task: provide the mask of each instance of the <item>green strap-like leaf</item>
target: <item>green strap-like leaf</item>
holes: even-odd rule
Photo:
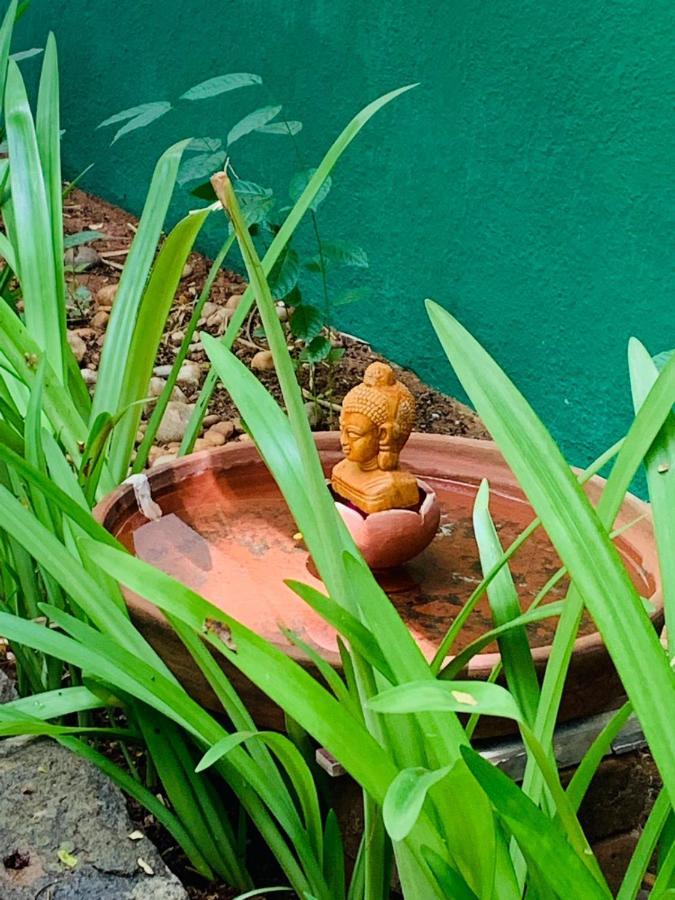
[[[61,382],[65,379],[63,344],[65,340],[65,309],[60,297],[57,274],[55,265],[51,214],[34,124],[21,74],[16,63],[10,61],[8,68],[5,107],[7,137],[9,150],[12,203],[16,231],[15,238],[19,267],[22,277],[21,287],[25,306],[25,316],[27,327],[34,339],[46,353],[49,364]]]
[[[103,411],[115,413],[121,408],[120,400],[122,389],[120,374],[128,370],[132,339],[143,295],[160,238],[162,228],[171,198],[183,152],[190,140],[185,140],[170,147],[162,156],[156,166],[141,218],[122,273],[107,330],[99,367],[97,383],[91,415],[91,422]]]
[[[436,332],[464,387],[532,504],[596,623],[639,718],[668,791],[675,802],[675,757],[672,752],[672,711],[675,707],[675,677],[618,552],[552,439],[522,396],[481,346],[461,325],[439,306],[428,300],[428,311]],[[606,515],[613,520],[623,498],[624,488],[606,500]],[[660,391],[675,371],[674,363],[662,371]],[[623,476],[630,477],[629,464],[620,470]],[[667,407],[660,422],[650,423],[658,429],[667,413]],[[651,673],[648,682],[644,678],[645,668]],[[617,468],[626,447],[625,443],[617,462]]]

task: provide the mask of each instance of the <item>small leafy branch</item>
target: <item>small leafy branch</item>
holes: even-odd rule
[[[316,216],[319,207],[331,190],[332,180],[327,176],[309,209],[316,243],[316,253],[303,255],[289,242],[270,274],[270,285],[274,298],[285,307],[280,316],[286,323],[287,337],[299,345],[298,362],[311,365],[323,362],[333,364],[345,352],[330,339],[334,309],[364,298],[366,290],[349,288],[333,296],[329,289],[329,274],[339,268],[368,268],[367,252],[349,240],[322,240]],[[212,203],[216,198],[209,180],[213,172],[226,167],[234,143],[251,134],[287,135],[293,139],[302,129],[301,121],[279,118],[283,106],[276,104],[256,108],[233,125],[224,138],[206,136],[193,139],[187,146],[177,179],[179,185],[192,185],[191,193],[198,198]],[[265,250],[279,230],[290,206],[280,204],[273,190],[249,180],[236,179],[234,187],[250,232]],[[108,118],[99,124],[98,128],[124,123],[115,134],[112,143],[124,135],[147,126],[176,108],[178,101],[159,100],[131,107]],[[210,78],[191,87],[180,96],[179,101],[207,100],[240,88],[263,85],[262,77],[251,73],[229,73]],[[292,203],[296,203],[316,170],[311,168],[298,171],[292,176],[288,189],[288,195]],[[258,327],[255,336],[264,338],[264,332]]]

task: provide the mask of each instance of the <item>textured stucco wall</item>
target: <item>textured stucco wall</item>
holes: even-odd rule
[[[93,161],[85,186],[136,211],[140,207],[154,159],[168,142],[187,135],[224,135],[241,114],[271,101],[257,88],[228,94],[207,104],[185,105],[155,126],[108,147],[110,132],[93,130],[100,119],[129,105],[177,96],[194,82],[228,71],[258,72],[290,116],[306,123],[299,139],[308,165],[314,164],[348,118],[369,100],[398,85],[419,80],[423,84],[381,113],[351,147],[336,173],[334,190],[321,215],[326,234],[356,238],[367,250],[372,264],[364,280],[374,290],[370,302],[347,308],[340,323],[442,389],[457,391],[457,384],[424,316],[423,297],[432,296],[461,318],[515,379],[576,463],[588,460],[617,437],[630,415],[625,349],[629,335],[638,334],[654,353],[675,345],[675,5],[669,0],[510,0],[451,0],[443,5],[429,0],[231,0],[224,2],[165,0],[35,0],[19,29],[22,46],[40,45],[48,28],[55,29],[61,54],[65,165],[71,175]],[[281,138],[254,135],[235,156],[240,176],[280,185],[294,167],[292,148]]]

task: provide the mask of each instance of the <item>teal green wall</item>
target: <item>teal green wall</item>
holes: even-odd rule
[[[654,353],[675,345],[675,4],[670,0],[510,0],[379,0],[234,0],[230,2],[165,0],[35,0],[19,28],[19,47],[42,45],[47,28],[56,31],[61,55],[65,167],[70,176],[94,161],[85,187],[138,212],[155,158],[167,143],[188,135],[223,135],[242,114],[270,102],[263,89],[249,88],[203,103],[185,104],[154,126],[109,146],[109,130],[94,131],[99,120],[130,105],[177,96],[193,83],[227,71],[258,72],[290,116],[306,123],[299,138],[307,165],[315,164],[344,123],[365,103],[389,89],[416,80],[422,84],[377,116],[344,157],[320,219],[327,235],[357,239],[372,261],[364,281],[373,289],[372,300],[345,310],[341,324],[436,386],[454,393],[458,387],[425,319],[422,299],[431,295],[463,320],[517,382],[575,462],[586,461],[618,437],[630,414],[624,347],[631,333],[640,336]],[[288,139],[257,134],[236,146],[235,163],[239,176],[281,186],[295,166]]]

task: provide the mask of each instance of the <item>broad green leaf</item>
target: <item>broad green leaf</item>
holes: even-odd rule
[[[321,311],[316,307],[304,303],[296,308],[290,318],[290,324],[291,330],[294,336],[304,341],[309,342],[319,334],[324,325],[324,317]]]
[[[295,120],[286,120],[284,121],[274,122],[260,126],[254,130],[258,133],[294,136],[302,130],[302,122]]]
[[[186,149],[186,151],[193,151],[213,153],[221,148],[222,144],[222,140],[217,138],[205,137],[201,138],[193,138]]]
[[[97,128],[106,127],[119,122],[126,121],[125,125],[116,132],[112,142],[113,144],[124,134],[149,124],[169,111],[173,107],[169,101],[154,101],[135,106],[122,111],[109,117],[100,123]]]
[[[343,240],[344,241],[321,241],[321,251],[309,259],[305,264],[308,269],[318,272],[325,268],[335,266],[344,266],[362,268],[368,268],[368,260],[367,255],[363,249],[352,242]]]
[[[362,301],[368,297],[370,293],[369,289],[365,288],[355,288],[353,289],[347,289],[332,300],[330,305],[333,307],[339,307]]]
[[[322,335],[316,335],[303,349],[300,354],[300,359],[306,362],[317,363],[329,357],[333,349],[331,342],[328,338]]]
[[[178,183],[182,185],[194,180],[206,178],[222,167],[226,157],[226,151],[215,151],[217,152],[199,154],[184,160],[181,165],[177,179]]]
[[[244,136],[256,130],[261,126],[266,124],[276,117],[283,107],[279,106],[266,106],[253,111],[239,121],[229,132],[227,136],[227,143],[228,147]]]
[[[259,75],[248,73],[229,73],[208,79],[193,86],[181,95],[180,99],[187,100],[198,100],[205,99],[246,86],[250,86],[263,83]]]
[[[7,721],[13,717],[20,716],[26,716],[36,719],[43,720],[53,718],[58,718],[78,712],[99,708],[118,703],[112,695],[104,699],[84,686],[79,686],[59,689],[25,697],[0,705],[0,721]]]
[[[292,247],[287,246],[282,255],[277,262],[269,275],[269,282],[270,288],[275,299],[282,299],[288,295],[293,289],[297,283],[300,270],[300,264],[297,252]],[[246,209],[244,206],[244,214]]]
[[[166,574],[127,554],[88,540],[85,545],[88,555],[108,572],[132,590],[149,598],[160,608],[201,633],[208,643],[257,684],[262,685],[269,696],[304,726],[351,771],[354,766],[354,774],[360,782],[383,801],[388,784],[397,773],[385,752],[352,716],[346,713],[336,700],[296,663],[279,650]],[[376,768],[370,767],[369,758],[379,758],[379,764]],[[221,633],[228,636],[227,644],[222,640]]]
[[[450,766],[431,771],[422,767],[408,768],[400,771],[387,790],[383,806],[383,816],[386,829],[393,841],[400,841],[405,839],[416,823],[429,790],[449,774]]]

